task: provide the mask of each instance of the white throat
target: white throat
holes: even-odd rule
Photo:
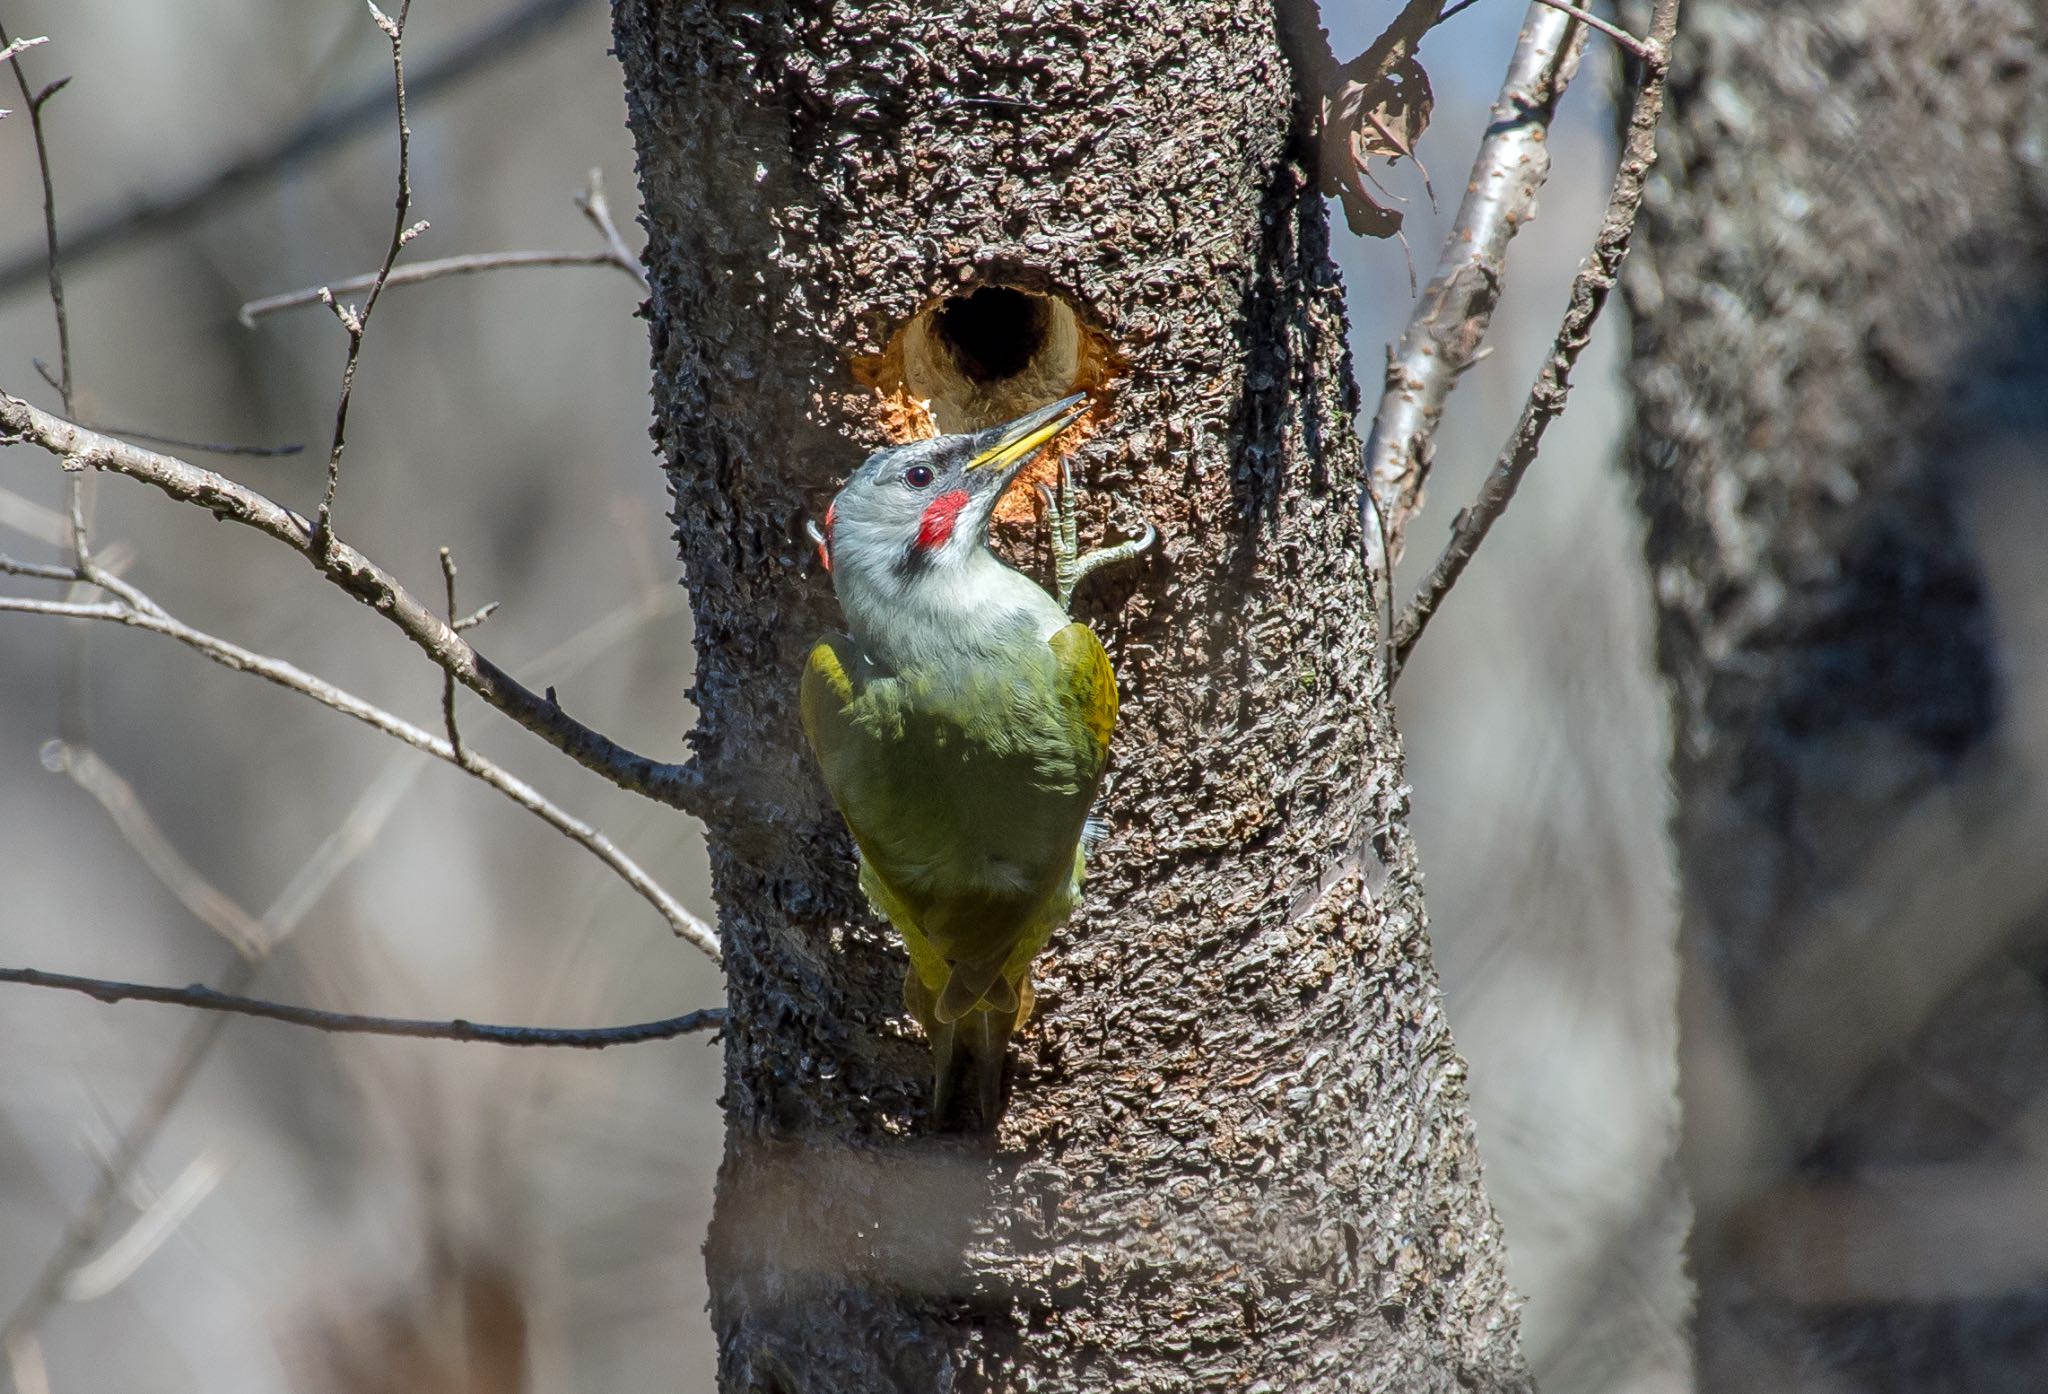
[[[836,592],[848,627],[867,658],[889,673],[944,671],[998,655],[1021,642],[1043,644],[1070,620],[1045,589],[998,559],[977,541],[962,547],[942,547],[922,568],[901,567],[899,553],[835,548],[833,574]]]

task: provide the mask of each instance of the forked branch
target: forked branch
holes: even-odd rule
[[[715,960],[721,956],[716,932],[685,908],[603,833],[554,804],[530,785],[470,750],[458,751],[452,743],[280,659],[259,654],[181,622],[140,591],[106,573],[26,565],[0,557],[0,572],[74,581],[108,590],[115,598],[101,603],[0,596],[0,611],[114,623],[171,637],[231,670],[251,673],[349,716],[412,747],[453,764],[530,811],[599,858],[661,913],[672,929]]]
[[[182,229],[293,171],[303,172],[310,164],[380,124],[389,115],[390,83],[380,80],[354,90],[272,133],[261,143],[197,173],[175,176],[151,189],[121,192],[76,222],[61,246],[67,263],[73,267],[136,242]],[[419,63],[407,85],[415,103],[431,102],[521,55],[595,0],[521,0],[501,7]],[[44,251],[40,247],[12,249],[0,264],[0,297],[18,291],[44,273]]]
[[[1445,237],[1439,262],[1388,362],[1383,393],[1366,445],[1361,503],[1368,559],[1375,573],[1386,577],[1401,554],[1403,533],[1421,503],[1434,451],[1434,435],[1454,383],[1476,360],[1504,284],[1507,249],[1516,232],[1535,215],[1536,197],[1549,171],[1548,130],[1563,94],[1576,72],[1587,31],[1569,15],[1540,2],[1531,5],[1473,165],[1461,206]]]
[[[412,594],[384,569],[336,537],[323,552],[316,544],[315,526],[300,514],[216,472],[75,425],[0,390],[0,437],[34,444],[62,460],[68,468],[105,470],[150,484],[175,499],[264,534],[297,550],[329,581],[386,618],[436,664],[493,707],[589,768],[625,788],[702,817],[723,806],[692,767],[660,762],[633,752],[570,716],[553,696],[533,693],[480,654],[446,620]]]
[[[1451,540],[1390,634],[1391,672],[1397,675],[1432,617],[1514,495],[1536,455],[1547,427],[1564,410],[1572,371],[1617,281],[1631,242],[1649,173],[1656,157],[1655,135],[1662,108],[1671,46],[1675,38],[1679,0],[1655,0],[1649,38],[1623,47],[1648,53],[1630,108],[1621,155],[1594,248],[1574,278],[1564,318],[1515,428],[1472,505],[1456,515]]]
[[[645,269],[627,245],[610,212],[603,185],[601,170],[591,169],[585,189],[574,200],[604,241],[602,249],[578,251],[514,251],[468,254],[409,264],[405,267],[363,274],[334,282],[271,295],[244,303],[237,312],[243,326],[252,327],[257,319],[284,310],[319,303],[329,297],[382,287],[407,285],[501,270],[585,266],[612,266],[633,278],[645,290],[648,284]]]

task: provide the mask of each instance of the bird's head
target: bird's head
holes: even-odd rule
[[[950,435],[888,448],[875,453],[851,476],[829,507],[822,530],[812,529],[823,562],[843,591],[849,580],[902,582],[962,564],[986,548],[989,517],[1012,480],[1058,435],[1082,415],[1084,395],[1077,393],[1007,423],[978,432]]]

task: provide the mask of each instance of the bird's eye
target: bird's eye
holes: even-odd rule
[[[902,476],[905,483],[914,488],[921,489],[929,487],[934,481],[934,472],[930,467],[923,465],[915,465],[908,468]]]

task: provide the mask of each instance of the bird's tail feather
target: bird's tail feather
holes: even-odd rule
[[[923,1023],[931,1046],[933,1065],[932,1117],[941,1125],[948,1114],[960,1078],[963,1055],[972,1057],[982,1126],[993,1132],[1001,1111],[1001,1089],[1009,1040],[1033,1009],[1035,994],[1027,972],[1018,983],[1002,982],[1012,1005],[1002,1010],[979,1004],[952,1021],[941,1020],[937,1011],[937,996],[912,966],[906,974],[903,991],[906,1007]]]
[[[952,1024],[939,1024],[935,1022],[928,1027],[933,1063],[932,1117],[936,1120],[943,1120],[949,1108],[957,1079],[957,1067],[961,1048],[956,1027]]]
[[[1017,1014],[1019,1003],[1015,987],[1004,974],[1006,956],[978,963],[956,962],[950,965],[950,975],[939,995],[934,1011],[939,1022],[954,1022],[979,1008],[1010,1016]]]
[[[1000,1116],[1002,1081],[1008,1042],[1015,1016],[1011,1011],[978,1010],[969,1014],[960,1024],[967,1039],[967,1051],[975,1060],[981,1118],[984,1127],[993,1134]]]

